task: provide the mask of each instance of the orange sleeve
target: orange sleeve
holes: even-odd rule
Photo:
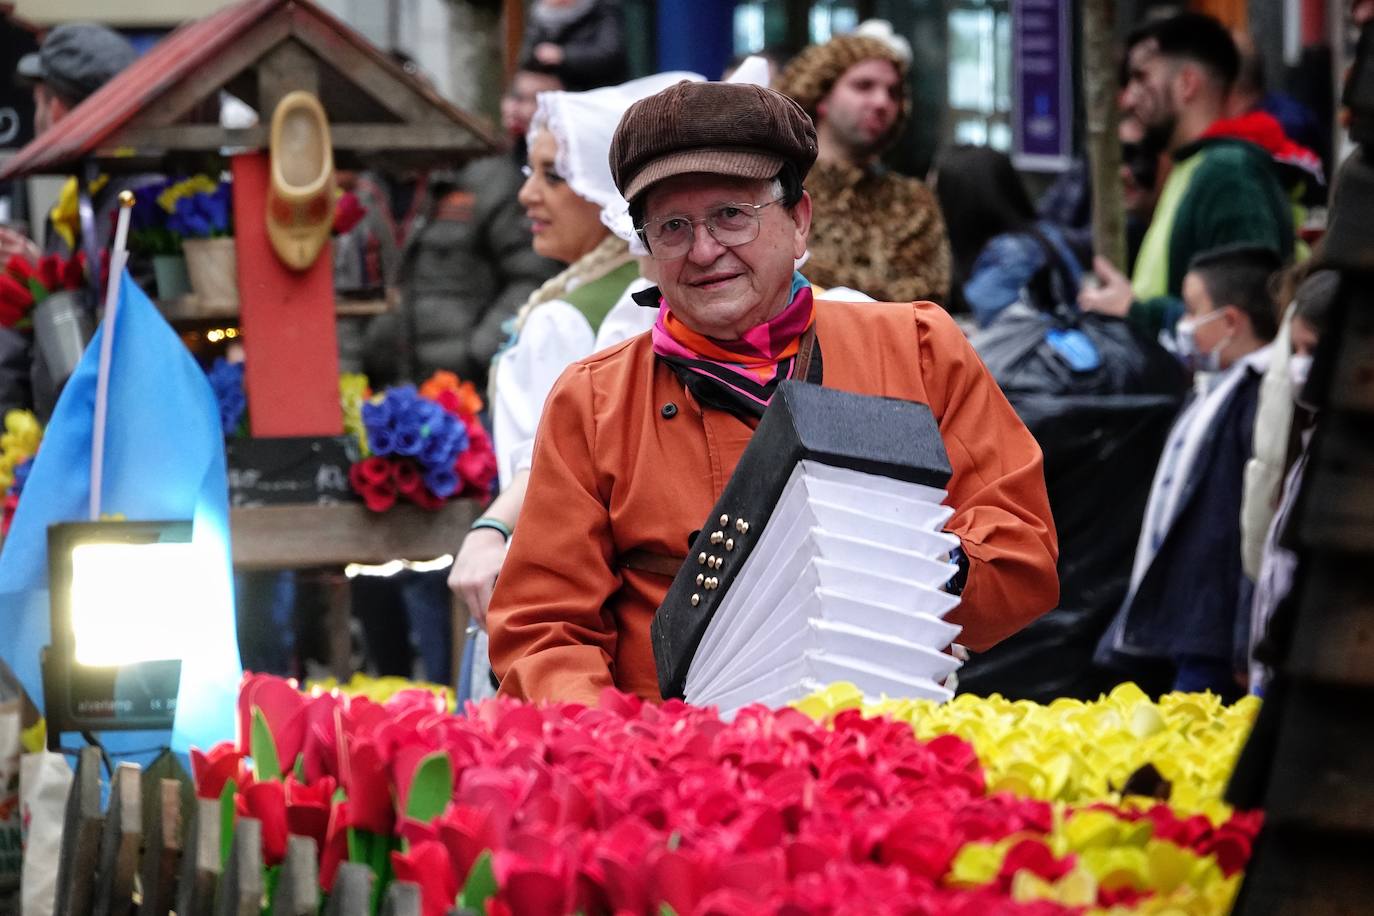
[[[958,641],[976,651],[986,650],[1054,607],[1058,600],[1057,541],[1044,478],[1041,451],[960,329],[943,309],[927,302],[915,306],[920,363],[924,384],[939,425],[953,471],[949,486],[949,504],[956,509],[946,529],[959,536],[969,561],[969,575],[959,606],[948,618],[964,628]]]
[[[489,609],[490,658],[504,695],[530,700],[566,701],[595,705],[603,688],[613,685],[611,666],[618,634],[606,604],[621,584],[613,565],[614,550],[607,507],[599,492],[593,460],[596,435],[589,368],[574,364],[557,381],[545,406],[535,441],[533,461],[527,492]]]

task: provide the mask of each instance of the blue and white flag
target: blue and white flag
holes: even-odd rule
[[[121,279],[110,365],[100,511],[102,516],[138,520],[192,519],[196,555],[210,559],[201,565],[201,587],[185,611],[194,617],[195,639],[185,648],[171,747],[183,753],[193,745],[205,748],[234,736],[236,694],[241,675],[234,616],[225,453],[218,405],[203,370],[148,298],[125,271]],[[43,694],[39,655],[50,642],[47,528],[56,523],[89,520],[93,429],[101,342],[109,329],[103,321],[62,393],[39,448],[0,557],[0,654],[41,709]],[[166,732],[123,735],[115,744],[130,747],[168,744]]]

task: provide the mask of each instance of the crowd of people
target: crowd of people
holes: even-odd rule
[[[1144,22],[1123,44],[1119,100],[1129,263],[1094,255],[1087,227],[1093,190],[1076,167],[1036,201],[1003,151],[960,145],[942,151],[924,182],[882,164],[910,112],[910,47],[879,28],[833,38],[780,63],[748,60],[729,75],[668,73],[629,81],[619,7],[604,0],[538,0],[500,111],[510,150],[445,173],[342,175],[367,215],[337,241],[336,285],[398,289],[399,310],[340,329],[342,363],[381,384],[449,370],[488,389],[500,490],[460,545],[446,580],[489,636],[495,683],[516,696],[594,699],[601,685],[656,695],[647,622],[780,379],[794,378],[930,403],[950,453],[956,576],[969,685],[1030,697],[1087,691],[1128,676],[1154,689],[1262,690],[1266,675],[1254,649],[1293,572],[1283,530],[1315,416],[1301,405],[1304,374],[1335,290],[1331,274],[1312,268],[1302,220],[1326,190],[1311,112],[1264,87],[1254,45],[1201,13]],[[449,682],[447,633],[397,640],[396,620],[417,602],[432,607],[422,627],[443,632],[441,573],[415,582],[355,580],[357,604],[380,672],[410,674],[409,641],[425,645],[426,676]],[[118,70],[103,34],[86,58],[47,56],[28,66],[41,98],[68,98],[70,60],[110,60],[95,85]],[[1094,468],[1102,453],[1068,443],[1130,435],[1130,468]],[[1114,473],[1115,503],[1083,507],[1086,477]],[[1080,675],[1071,689],[1037,680],[1068,668]],[[0,235],[7,252],[33,244]]]

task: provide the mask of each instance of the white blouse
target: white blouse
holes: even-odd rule
[[[492,398],[493,435],[501,489],[506,489],[514,475],[530,467],[535,436],[545,400],[559,376],[572,363],[652,328],[658,310],[639,306],[631,295],[655,284],[638,277],[624,291],[595,332],[581,311],[564,300],[552,300],[532,308],[514,344],[496,359]]]

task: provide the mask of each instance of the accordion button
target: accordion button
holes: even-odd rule
[[[735,525],[736,530],[741,534],[747,534],[750,524],[742,519],[737,519]]]
[[[725,549],[728,551],[732,551],[734,546],[734,541],[732,538],[725,541]]]
[[[728,525],[729,521],[729,516],[726,514],[722,514],[720,517],[720,524],[722,528]]]
[[[720,531],[711,533],[710,538],[710,544],[717,545],[724,541],[724,534]]]
[[[698,557],[698,561],[699,565],[704,565],[708,562],[708,557],[707,553],[701,552]]]
[[[690,603],[694,608],[700,604],[700,595],[695,593],[691,596]]]
[[[703,585],[705,578],[704,573],[699,573],[696,577],[696,584],[699,586]]]

